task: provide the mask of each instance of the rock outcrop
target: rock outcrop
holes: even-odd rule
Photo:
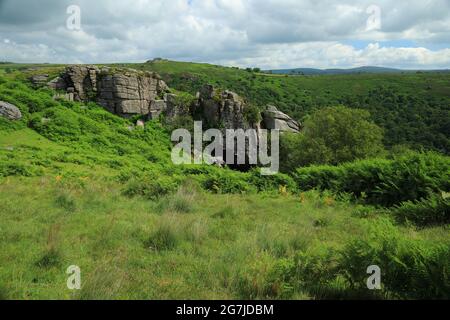
[[[214,89],[214,87],[210,85],[206,85],[200,90],[198,105],[202,114],[204,119],[210,127],[230,129],[247,129],[251,128],[251,124],[245,119],[245,114],[244,110],[246,106],[243,99],[233,92],[229,91],[220,92]]]
[[[15,106],[11,104],[6,102],[0,101],[0,117],[3,117],[10,120],[20,120],[22,117],[21,111]]]
[[[53,80],[49,84],[50,87],[58,90],[66,90],[67,93],[73,93],[74,100],[82,102],[95,101],[111,112],[126,117],[134,115],[147,115],[152,114],[152,118],[159,112],[166,108],[160,103],[169,87],[155,73],[145,72],[130,69],[116,70],[109,68],[100,69],[94,66],[71,66],[66,68],[65,72],[58,78]]]
[[[290,132],[299,133],[301,129],[300,124],[289,116],[282,112],[278,110],[275,106],[269,105],[266,111],[263,112],[263,116],[264,128],[272,130],[279,130],[283,132]]]
[[[44,86],[48,82],[49,76],[48,74],[41,74],[39,75],[35,75],[30,78],[31,81],[34,87],[36,88]]]
[[[282,132],[290,132],[299,133],[301,130],[301,125],[286,114],[278,110],[275,106],[269,105],[265,111],[261,115],[263,120],[259,123],[250,123],[245,117],[245,110],[248,106],[242,98],[234,92],[228,91],[220,92],[214,89],[210,84],[202,88],[199,94],[199,100],[198,104],[204,119],[210,126],[218,128],[233,129],[239,129],[260,128],[272,130],[279,130]]]
[[[82,102],[95,101],[109,111],[115,114],[125,117],[136,115],[147,115],[149,119],[156,119],[163,113],[169,118],[174,118],[178,116],[193,114],[200,115],[206,126],[211,128],[228,129],[242,129],[246,130],[252,128],[277,129],[283,132],[299,132],[301,128],[300,124],[273,106],[269,106],[261,115],[262,121],[258,123],[251,123],[246,117],[248,105],[243,98],[231,91],[218,91],[211,85],[205,85],[197,95],[197,99],[188,105],[179,101],[176,95],[171,93],[164,81],[155,73],[126,69],[99,68],[95,66],[87,66],[77,65],[67,67],[65,72],[59,77],[47,83],[49,87],[58,91],[66,91],[55,95],[55,99],[63,99]]]

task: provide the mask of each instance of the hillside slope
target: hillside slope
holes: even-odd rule
[[[13,66],[8,70],[0,69],[0,99],[16,105],[23,115],[22,120],[12,121],[0,118],[0,299],[362,299],[448,299],[450,292],[448,279],[450,238],[448,231],[450,200],[449,158],[441,154],[411,152],[388,159],[368,159],[338,166],[316,166],[301,168],[291,175],[261,176],[258,169],[243,173],[204,165],[175,166],[170,159],[170,130],[157,120],[147,122],[144,129],[135,125],[136,119],[123,119],[92,103],[81,103],[52,99],[55,92],[45,88],[33,89],[28,79],[31,74],[45,71],[55,76],[62,70],[62,66],[39,66],[30,71],[28,66]],[[383,289],[378,291],[367,290],[367,266],[378,264],[383,271]],[[73,291],[67,288],[67,268],[74,265],[81,267],[82,289]],[[167,79],[187,91],[195,89],[196,81],[177,82],[181,74],[174,71],[164,74]],[[247,75],[245,71],[217,67],[219,82],[224,84],[225,73]],[[198,74],[205,81],[212,81],[211,66],[199,66],[207,70]],[[257,83],[273,76],[250,75]],[[198,65],[190,65],[186,69],[189,74]],[[169,62],[165,67],[175,68],[180,66]],[[289,77],[272,78],[291,82]]]
[[[221,88],[233,90],[256,105],[261,106],[273,104],[300,121],[315,109],[342,104],[350,107],[367,109],[371,114],[374,121],[385,130],[385,144],[389,147],[401,144],[414,148],[424,148],[437,150],[446,153],[450,153],[450,73],[411,73],[361,74],[302,76],[274,75],[249,72],[245,70],[212,65],[166,61],[158,61],[151,63],[126,65],[134,68],[159,72],[170,87],[195,94],[205,84],[210,83]]]

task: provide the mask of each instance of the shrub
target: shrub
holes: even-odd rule
[[[450,189],[450,173],[447,169],[450,165],[450,158],[433,153],[417,153],[392,160],[382,160],[376,159],[359,161],[335,167],[329,166],[316,166],[298,169],[294,175],[296,182],[301,190],[317,189],[322,190],[329,190],[338,193],[342,192],[351,194],[355,197],[361,199],[370,204],[386,206],[390,207],[406,201],[420,200],[440,191],[446,191]]]
[[[23,121],[12,121],[2,117],[0,117],[0,130],[8,131],[12,131],[22,129],[26,127],[26,126]]]
[[[249,175],[248,181],[252,186],[256,187],[257,191],[262,192],[271,192],[275,191],[278,192],[280,186],[286,187],[287,192],[294,192],[297,190],[297,186],[294,180],[290,176],[283,174],[270,175],[266,176],[262,175],[261,174],[259,169],[254,169],[256,170],[251,171]]]
[[[370,113],[364,110],[348,108],[341,106],[320,109],[305,119],[304,132],[300,135],[283,135],[281,139],[280,153],[284,160],[281,167],[284,173],[294,170],[296,167],[314,164],[338,164],[359,159],[367,158],[379,155],[383,150],[383,130],[370,120]]]
[[[9,176],[20,176],[29,177],[42,175],[42,171],[40,168],[26,164],[23,163],[19,161],[1,161],[0,159],[0,176],[6,177]]]
[[[337,275],[336,271],[337,257],[334,251],[326,249],[320,249],[313,252],[299,252],[292,258],[279,259],[270,272],[267,278],[267,283],[270,288],[277,288],[273,297],[285,299],[291,298],[294,294],[302,291],[306,291],[317,299],[324,298],[336,298],[339,296],[335,291],[331,290],[333,280]],[[346,290],[343,287],[342,291]]]
[[[146,176],[142,178],[135,178],[130,181],[126,186],[123,192],[126,196],[142,196],[152,200],[156,200],[160,198],[176,191],[179,183],[180,179],[164,176],[155,177],[153,176]]]
[[[450,198],[444,198],[441,194],[436,194],[427,199],[419,201],[411,201],[405,202],[390,210],[391,214],[400,222],[411,222],[419,226],[424,226],[446,224],[450,224]]]
[[[51,108],[41,113],[34,114],[30,121],[30,126],[40,134],[53,141],[79,141],[82,135],[82,131],[78,120],[79,116],[72,111],[62,108]],[[42,119],[48,119],[48,121],[42,121]]]
[[[248,178],[248,174],[241,173],[228,170],[222,170],[209,175],[204,177],[203,186],[205,189],[211,191],[215,193],[232,194],[242,193],[246,193],[254,191],[254,187],[250,186],[246,178]]]
[[[273,292],[275,298],[290,298],[296,293],[305,291],[317,299],[366,298],[433,299],[447,299],[450,294],[450,281],[448,272],[450,265],[450,252],[447,244],[436,244],[421,240],[414,240],[408,239],[387,219],[382,219],[375,222],[367,222],[367,229],[366,236],[349,241],[342,249],[316,248],[312,251],[300,252],[292,258],[281,259],[275,264],[266,280],[267,287],[279,289]],[[371,291],[367,289],[367,268],[372,265],[380,266],[382,287],[380,291]]]
[[[253,125],[254,124],[260,123],[262,119],[261,111],[257,106],[253,105],[248,105],[244,110],[244,117],[247,122]]]
[[[450,294],[450,281],[448,272],[450,265],[450,252],[446,244],[434,244],[423,241],[409,240],[403,237],[398,230],[388,221],[369,227],[368,238],[353,240],[341,251],[339,271],[349,280],[352,289],[363,289],[366,285],[365,281],[367,277],[366,268],[371,265],[378,265],[382,271],[382,289],[386,294],[397,298],[416,299],[447,299]]]

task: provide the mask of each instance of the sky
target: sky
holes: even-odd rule
[[[450,0],[245,0],[0,0],[0,61],[48,63],[91,63],[142,62],[158,57],[182,61],[204,62],[228,66],[249,67],[272,69],[305,67],[318,68],[345,68],[371,65],[409,69],[450,69]]]

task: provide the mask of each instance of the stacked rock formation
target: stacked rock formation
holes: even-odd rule
[[[95,101],[109,111],[120,116],[127,117],[138,115],[147,115],[149,119],[156,119],[163,113],[170,118],[185,114],[195,110],[196,114],[200,114],[208,127],[224,129],[245,129],[256,128],[275,129],[284,132],[300,132],[301,128],[299,123],[280,111],[274,106],[268,106],[266,111],[261,113],[262,123],[249,123],[245,116],[245,111],[248,106],[242,97],[231,91],[218,91],[211,85],[205,85],[197,95],[198,99],[189,106],[179,106],[176,95],[171,93],[167,85],[156,73],[139,71],[131,69],[125,69],[99,68],[95,66],[87,66],[77,65],[67,67],[63,75],[47,83],[52,89],[66,92],[55,97],[82,102]]]

